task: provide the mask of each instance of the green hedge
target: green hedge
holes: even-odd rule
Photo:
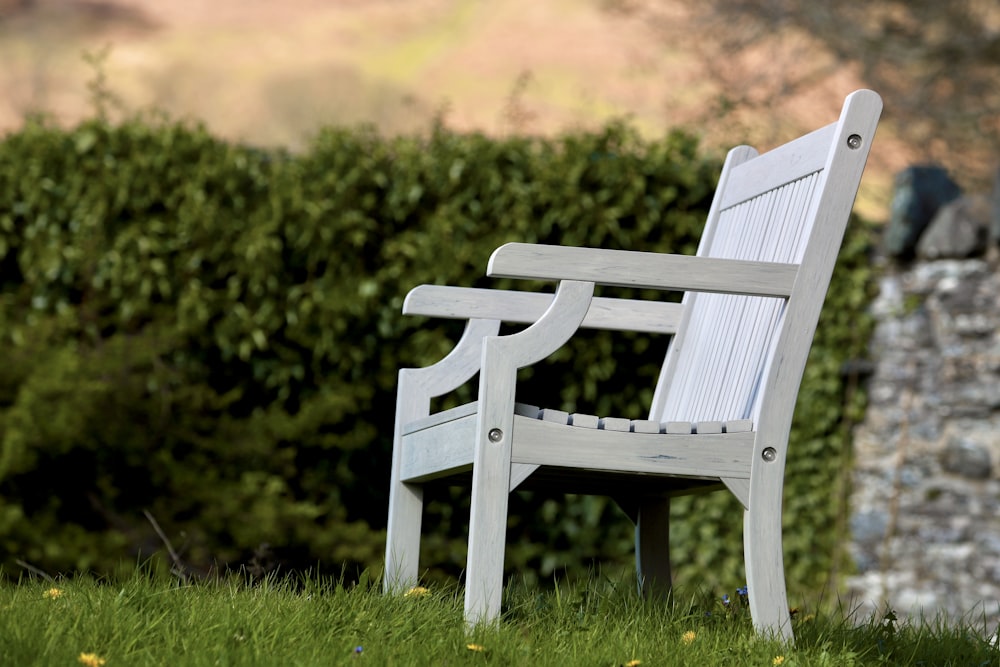
[[[455,134],[437,126],[425,137],[384,138],[366,129],[326,129],[299,156],[224,143],[197,126],[141,117],[113,126],[97,119],[66,131],[35,121],[0,142],[0,340],[6,352],[0,372],[0,566],[8,576],[20,571],[19,560],[51,572],[108,571],[163,551],[147,510],[192,570],[233,567],[377,567],[382,559],[396,370],[440,359],[460,331],[460,324],[401,317],[402,298],[417,283],[484,285],[485,262],[494,247],[509,240],[693,253],[719,168],[718,158],[700,154],[697,139],[677,131],[650,142],[622,123],[550,140]],[[813,588],[825,577],[838,546],[836,499],[825,491],[841,474],[847,446],[841,364],[866,349],[865,309],[872,281],[866,253],[869,231],[857,224],[850,231],[803,388],[787,478],[788,571],[793,587]],[[636,335],[592,333],[559,352],[552,361],[524,373],[521,400],[606,414],[644,415],[667,341]],[[544,579],[559,571],[582,572],[597,562],[619,567],[631,559],[631,526],[613,504],[601,498],[556,499],[519,493],[513,501],[508,562],[510,571]],[[677,503],[675,554],[681,575],[708,586],[741,582],[738,506],[722,494]],[[458,575],[463,564],[467,504],[460,488],[430,492],[424,555],[429,578]],[[466,387],[448,401],[468,400]],[[849,409],[863,409],[859,393]],[[615,375],[616,359],[628,370]]]

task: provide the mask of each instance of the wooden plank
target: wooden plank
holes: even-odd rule
[[[747,419],[741,420],[732,420],[725,422],[725,432],[730,433],[750,432],[753,428],[753,420]]]
[[[825,167],[831,148],[837,123],[833,123],[780,146],[757,157],[734,167],[731,174],[731,179],[724,192],[720,193],[722,207],[726,208],[746,201],[763,193],[821,170]]]
[[[519,403],[515,403],[514,412],[517,415],[533,418],[538,418],[540,411],[539,407],[534,405]]]
[[[695,433],[700,434],[718,434],[723,433],[723,423],[719,421],[698,421],[695,426]]]
[[[708,479],[748,477],[755,435],[751,433],[688,435],[643,434],[597,430],[568,428],[538,420],[516,418],[512,458],[513,462],[612,471],[683,476]]]
[[[389,490],[389,506],[386,541],[384,590],[389,593],[400,593],[417,584],[419,575],[420,534],[423,509],[423,490],[420,486],[404,482],[402,478],[403,452],[401,428],[402,424],[428,412],[430,399],[420,391],[420,385],[414,379],[417,372],[412,369],[401,369],[398,376],[396,411],[393,435],[393,448]]]
[[[570,415],[568,423],[572,426],[582,428],[597,429],[600,421],[597,416],[593,415],[578,413],[574,413]]]
[[[623,418],[605,417],[600,419],[599,428],[609,431],[613,431],[626,432],[630,431],[631,425],[630,420]]]
[[[410,483],[425,482],[435,479],[469,471],[472,467],[474,457],[476,416],[474,413],[438,425],[414,431],[402,437],[400,474],[401,480]]]
[[[642,433],[653,434],[661,432],[661,426],[659,422],[652,420],[631,420],[629,431],[636,433]]]
[[[569,414],[568,412],[552,408],[544,408],[539,411],[538,419],[548,422],[558,424],[565,425],[569,423]]]
[[[695,256],[517,243],[508,243],[495,250],[490,259],[487,274],[493,277],[521,278],[547,280],[575,280],[615,286],[680,291],[688,290],[779,297],[787,297],[791,292],[799,266],[792,264],[734,260]]]
[[[459,419],[474,414],[478,409],[478,402],[473,402],[465,404],[424,417],[412,421],[402,426],[402,434],[407,435],[425,429],[434,427],[447,422]]]
[[[494,319],[512,323],[530,324],[538,320],[552,302],[553,294],[431,285],[422,285],[411,290],[404,301],[402,314],[457,319]],[[680,304],[674,302],[596,297],[592,302],[581,328],[666,334],[676,332],[682,309]]]
[[[441,424],[473,414],[478,410],[478,401],[472,402],[417,419],[402,426],[402,434],[409,434],[427,428],[431,428]],[[515,402],[514,413],[521,416],[537,418],[541,410],[536,406]]]

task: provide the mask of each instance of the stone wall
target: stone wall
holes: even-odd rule
[[[862,617],[890,608],[902,615],[946,616],[951,619],[985,621],[992,632],[1000,623],[1000,271],[994,244],[985,256],[929,260],[933,254],[922,251],[914,261],[900,266],[887,261],[874,311],[879,321],[872,345],[874,370],[868,384],[870,401],[864,422],[856,428],[851,506],[852,553],[858,572],[848,580],[849,594]]]

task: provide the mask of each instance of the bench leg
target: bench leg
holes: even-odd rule
[[[759,498],[765,502],[751,503],[750,509],[745,512],[744,523],[744,542],[745,562],[750,609],[754,625],[758,632],[793,641],[793,634],[787,598],[783,565],[781,515],[781,496],[774,498]],[[781,488],[778,484],[778,495]]]
[[[393,481],[390,490],[389,515],[388,519],[384,583],[384,591],[389,592],[403,592],[416,585],[418,581],[419,550],[423,500],[423,490],[420,486]]]
[[[489,464],[474,467],[473,475],[465,599],[465,619],[470,626],[494,621],[500,616],[503,580],[503,571],[509,491],[509,475],[490,474]]]
[[[640,592],[645,598],[666,599],[670,595],[672,583],[669,548],[669,528],[670,498],[648,497],[640,500],[636,524],[636,562]]]

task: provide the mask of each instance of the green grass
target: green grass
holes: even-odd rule
[[[999,665],[1000,651],[971,623],[957,628],[935,623],[909,625],[896,622],[891,614],[861,623],[848,623],[839,615],[797,615],[795,647],[755,636],[738,595],[727,605],[707,597],[694,597],[681,605],[639,601],[631,585],[595,578],[583,585],[542,592],[515,586],[508,592],[503,623],[468,632],[462,620],[459,590],[432,590],[423,595],[382,596],[375,581],[347,587],[335,581],[311,579],[267,580],[251,585],[238,578],[184,585],[153,576],[133,575],[116,581],[82,577],[51,582],[36,580],[0,584],[0,665],[107,665],[377,665],[626,665],[638,659],[640,665]]]

